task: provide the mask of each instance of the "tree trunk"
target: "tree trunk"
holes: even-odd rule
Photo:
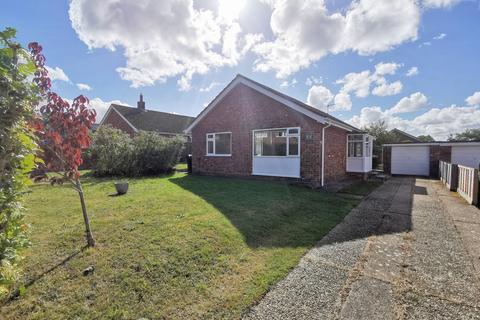
[[[90,228],[90,223],[88,215],[84,198],[83,190],[81,184],[79,180],[77,180],[76,183],[77,190],[79,194],[82,210],[85,226],[86,230],[86,234],[87,244],[90,248],[95,246],[95,241],[93,237],[93,235]]]

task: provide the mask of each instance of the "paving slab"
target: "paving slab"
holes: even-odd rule
[[[277,286],[267,294],[257,306],[256,305],[244,319],[270,319],[274,320],[295,319],[334,319],[337,301],[348,275],[346,271],[329,265],[323,265],[304,263],[296,268],[283,280],[279,282]]]
[[[413,292],[408,292],[405,296],[404,302],[406,306],[405,319],[410,320],[428,320],[432,319],[437,320],[476,320],[480,319],[480,308],[473,306],[461,304],[431,296],[427,296]]]
[[[340,320],[355,320],[359,319],[380,320],[385,320],[394,319],[393,306],[393,293],[390,284],[376,279],[368,278],[363,278],[353,283],[351,292],[343,306],[340,315]]]
[[[393,282],[400,278],[402,269],[405,246],[406,239],[405,241],[406,234],[402,235],[390,235],[385,235],[381,237],[377,237],[370,245],[368,259],[364,266],[363,275],[389,282]]]

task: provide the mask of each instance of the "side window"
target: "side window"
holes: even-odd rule
[[[226,132],[224,133],[208,133],[206,136],[206,151],[207,155],[216,156],[227,156],[231,155],[231,132]]]

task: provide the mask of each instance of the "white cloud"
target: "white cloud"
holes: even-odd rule
[[[434,8],[451,7],[459,3],[461,1],[459,0],[422,0],[424,7],[429,8]]]
[[[389,50],[406,41],[416,40],[420,16],[420,9],[415,0],[380,1],[370,0],[354,0],[345,13],[329,13],[323,0],[280,0],[273,3],[273,11],[270,23],[275,39],[257,44],[253,49],[261,58],[255,62],[255,69],[263,72],[274,70],[278,78],[284,78],[318,60],[327,54],[336,54],[352,50],[360,54],[368,55]]]
[[[426,96],[423,93],[417,92],[412,94],[408,97],[404,97],[394,106],[386,111],[387,113],[392,114],[407,113],[416,111],[422,108],[426,105],[428,100]]]
[[[420,48],[424,46],[431,46],[431,42],[427,41],[422,43],[418,46]]]
[[[299,82],[294,78],[290,81],[286,80],[282,81],[283,82],[279,85],[282,87],[289,87],[294,86]]]
[[[359,73],[349,73],[342,78],[336,81],[337,84],[343,84],[341,91],[347,93],[354,92],[357,97],[368,97],[370,90],[370,86],[373,80],[370,71],[366,70]]]
[[[394,95],[400,93],[403,87],[402,83],[400,81],[396,81],[389,84],[385,83],[383,83],[379,85],[372,90],[372,94],[378,96],[389,96]]]
[[[130,81],[133,87],[145,86],[164,82],[171,77],[179,77],[178,84],[181,90],[189,90],[192,77],[196,74],[204,74],[213,68],[236,65],[249,48],[262,39],[260,35],[243,35],[237,19],[239,13],[234,10],[242,10],[236,1],[235,6],[225,3],[216,10],[197,8],[191,0],[166,0],[162,1],[148,0],[137,1],[121,0],[105,0],[100,2],[93,0],[71,0],[69,14],[72,26],[82,41],[90,48],[106,48],[111,50],[122,49],[126,60],[126,65],[116,69],[122,79]]]
[[[342,92],[341,92],[336,95],[335,96],[334,101],[334,105],[331,111],[339,111],[344,110],[346,111],[351,110],[352,104],[349,94]]]
[[[436,40],[440,40],[445,38],[446,36],[446,34],[445,33],[441,33],[439,34],[432,39]]]
[[[358,97],[362,98],[367,97],[370,93],[370,87],[374,84],[376,85],[372,92],[372,94],[380,96],[394,95],[400,93],[403,87],[402,83],[399,80],[392,83],[388,83],[385,77],[387,75],[393,75],[401,65],[393,62],[387,63],[382,62],[375,65],[375,70],[372,74],[368,69],[358,73],[349,73],[342,78],[336,81],[337,84],[343,84],[343,85],[339,92],[349,93],[353,92]]]
[[[130,106],[129,105],[118,100],[107,101],[103,101],[101,98],[95,97],[97,98],[90,99],[89,102],[89,108],[91,108],[95,109],[97,113],[96,122],[96,123],[100,123],[102,119],[109,107],[112,103],[117,104],[128,106]]]
[[[413,67],[411,68],[407,71],[406,76],[409,77],[414,76],[419,74],[418,68],[417,67]]]
[[[48,66],[46,66],[50,79],[53,81],[57,80],[60,81],[70,82],[70,80],[63,70],[64,69],[62,69],[58,67],[53,68]]]
[[[375,65],[375,72],[376,74],[381,76],[384,75],[391,75],[395,74],[396,71],[401,65],[393,62],[387,63],[382,62]]]
[[[221,83],[217,82],[213,82],[208,85],[208,86],[200,88],[199,91],[200,92],[209,92],[214,88],[221,85]]]
[[[353,117],[346,122],[361,128],[367,126],[376,121],[385,121],[389,129],[397,128],[414,135],[431,135],[438,140],[445,140],[450,134],[460,132],[470,128],[480,128],[480,109],[477,107],[463,107],[453,106],[442,108],[433,108],[419,116],[411,120],[407,120],[384,111],[378,106],[362,108],[360,114]]]
[[[480,91],[478,91],[476,92],[470,96],[465,99],[466,103],[470,106],[480,106]]]
[[[76,85],[79,90],[84,90],[89,91],[93,89],[87,84],[81,83],[77,83]]]
[[[320,85],[313,85],[309,90],[307,99],[307,103],[310,105],[325,111],[327,107],[332,101],[334,97],[333,95],[328,88],[325,87]]]
[[[305,85],[307,86],[311,86],[317,84],[321,84],[323,83],[323,79],[322,77],[318,77],[310,76],[311,77],[307,77],[307,79],[305,81]]]

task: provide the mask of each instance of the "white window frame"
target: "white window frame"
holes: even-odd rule
[[[232,132],[217,132],[213,133],[207,133],[206,136],[206,156],[225,157],[230,157],[232,154]],[[230,153],[228,154],[216,154],[216,146],[215,139],[217,134],[230,134]],[[209,153],[208,150],[208,145],[209,141],[213,141],[213,153]],[[213,135],[213,138],[209,138],[209,135]]]
[[[282,128],[274,128],[258,129],[252,130],[252,154],[254,157],[261,158],[299,158],[301,153],[301,128],[299,127],[284,127]],[[286,130],[286,155],[284,156],[266,156],[262,155],[260,156],[255,154],[255,133],[257,132],[268,131],[276,131],[278,130]],[[297,137],[298,139],[298,155],[289,155],[289,138],[291,137]],[[288,132],[292,129],[297,129],[299,133],[291,134]]]
[[[355,133],[353,134],[348,134],[347,137],[347,147],[346,145],[347,158],[357,159],[360,158],[368,158],[372,157],[373,151],[373,144],[374,140],[373,137],[368,134]],[[363,143],[362,144],[362,156],[350,156],[349,153],[349,144],[352,143],[357,143],[359,142]],[[349,140],[349,137],[353,135],[362,135],[362,139]],[[370,150],[367,150],[367,144],[368,145],[368,149]],[[367,140],[368,137],[368,142]]]

